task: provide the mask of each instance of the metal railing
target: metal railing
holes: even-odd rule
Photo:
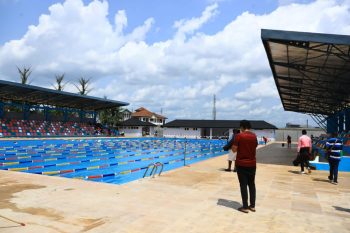
[[[155,162],[157,163],[153,163],[149,164],[144,174],[143,178],[145,178],[149,169],[151,168],[149,167],[153,167],[151,171],[150,176],[152,176],[153,179],[157,173],[158,169],[158,167],[162,166],[161,167],[161,169],[158,175],[159,176],[160,176],[162,172],[164,167],[163,163],[159,162]]]

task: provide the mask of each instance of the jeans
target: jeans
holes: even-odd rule
[[[331,158],[329,160],[330,171],[329,180],[334,180],[332,181],[337,182],[338,174],[338,168],[340,160]]]
[[[250,205],[250,207],[256,208],[255,207],[256,194],[255,181],[256,167],[243,167],[237,166],[237,173],[240,185],[241,196],[242,198],[243,208],[248,208],[248,197],[247,186],[249,187]]]

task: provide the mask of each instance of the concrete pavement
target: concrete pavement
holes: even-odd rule
[[[236,209],[241,206],[241,201],[238,181],[235,173],[222,171],[227,166],[226,155],[162,174],[160,177],[143,179],[120,186],[116,185],[6,171],[0,171],[0,233],[35,232],[63,232],[72,233],[76,232],[127,233],[178,233],[263,232],[328,232],[350,232],[350,173],[340,173],[339,185],[333,185],[327,182],[327,171],[314,171],[309,175],[296,174],[300,168],[289,166],[296,155],[295,148],[288,149],[276,143],[257,150],[258,164],[256,180],[257,190],[256,213],[243,214]],[[5,218],[25,223],[25,226],[21,226]]]

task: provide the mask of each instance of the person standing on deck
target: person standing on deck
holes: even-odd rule
[[[326,143],[326,148],[329,152],[329,160],[328,158],[329,164],[329,168],[330,174],[328,177],[329,181],[333,184],[337,185],[338,183],[338,167],[342,156],[343,144],[342,140],[337,138],[337,134],[333,133],[331,138],[328,139]]]
[[[236,164],[237,173],[240,186],[242,201],[243,206],[238,209],[240,211],[246,213],[250,211],[255,212],[256,190],[255,184],[256,164],[256,148],[258,145],[257,137],[254,133],[250,131],[251,127],[251,123],[245,119],[240,122],[240,133],[236,135],[232,147],[232,151],[237,153],[235,164]],[[249,193],[250,205],[248,205],[248,198],[247,185],[249,188]]]
[[[235,135],[236,135],[240,132],[238,130],[234,130],[233,134],[232,134],[227,143],[223,148],[224,151],[228,151],[228,168],[224,171],[231,172],[232,163],[235,161],[237,153],[234,153],[231,149],[231,148],[233,144]],[[237,172],[235,164],[234,167],[233,172]]]
[[[290,148],[291,148],[291,137],[289,134],[287,137],[287,147]]]
[[[308,173],[311,173],[311,170],[309,164],[309,155],[311,155],[312,151],[312,145],[311,138],[305,134],[307,134],[307,132],[306,130],[302,130],[302,135],[298,140],[298,144],[297,151],[299,155],[300,160],[300,164],[301,168],[300,174],[305,174],[304,170],[304,166],[306,166],[308,170]]]
[[[264,136],[263,135],[263,139],[265,146],[267,144],[267,140],[269,140]]]

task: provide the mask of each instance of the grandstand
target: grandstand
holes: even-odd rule
[[[85,136],[102,135],[106,134],[97,123],[97,119],[99,111],[106,109],[125,106],[129,103],[76,94],[29,85],[0,80],[0,137],[26,137],[79,136]]]
[[[273,75],[283,106],[286,111],[291,111],[308,114],[314,119],[316,123],[328,133],[337,132],[339,136],[343,141],[345,146],[344,149],[345,155],[343,161],[340,165],[339,169],[345,171],[350,171],[350,101],[350,36],[342,35],[298,32],[262,29],[261,34],[262,39]],[[315,141],[315,148],[324,156],[324,147],[325,137],[322,137]],[[328,163],[319,163],[317,168],[324,169],[328,169]]]

